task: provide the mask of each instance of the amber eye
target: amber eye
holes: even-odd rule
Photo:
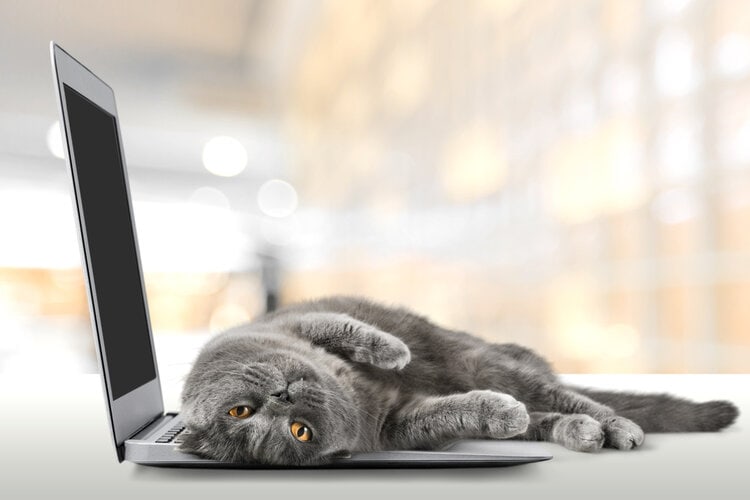
[[[241,419],[246,419],[252,415],[252,411],[250,407],[246,406],[237,406],[230,409],[228,413],[230,416]]]
[[[303,442],[307,442],[311,441],[313,436],[310,428],[303,424],[299,422],[291,422],[290,428],[292,435],[298,440]]]

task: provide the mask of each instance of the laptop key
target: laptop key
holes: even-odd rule
[[[186,435],[190,431],[185,431],[185,426],[181,424],[171,428],[158,438],[155,442],[161,444],[173,443],[178,444],[183,441],[182,439],[176,440],[177,436],[185,432]]]

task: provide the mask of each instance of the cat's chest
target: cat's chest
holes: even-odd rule
[[[397,385],[382,381],[365,378],[360,378],[356,385],[358,404],[364,425],[375,433],[379,432],[388,417],[394,409],[402,405],[407,396],[401,391]]]

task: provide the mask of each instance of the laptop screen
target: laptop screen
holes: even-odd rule
[[[65,99],[78,183],[82,215],[85,222],[90,267],[103,340],[103,350],[113,401],[156,377],[148,320],[146,311],[131,214],[117,132],[116,118],[65,84]]]

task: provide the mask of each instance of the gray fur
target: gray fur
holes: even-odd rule
[[[492,344],[462,332],[444,329],[403,308],[390,308],[354,297],[335,297],[293,305],[216,336],[203,348],[187,378],[183,393],[183,414],[190,432],[182,445],[185,450],[218,460],[290,465],[315,465],[352,452],[388,449],[437,449],[458,438],[516,438],[556,442],[573,450],[589,452],[605,447],[628,450],[642,445],[645,431],[673,432],[716,431],[731,424],[738,415],[737,407],[726,401],[696,403],[664,394],[633,394],[572,387],[562,384],[544,359],[530,350],[514,344]],[[314,431],[311,442],[299,442],[290,434],[289,423],[300,420]],[[238,405],[249,405],[255,413],[244,421],[230,416],[227,410]]]

